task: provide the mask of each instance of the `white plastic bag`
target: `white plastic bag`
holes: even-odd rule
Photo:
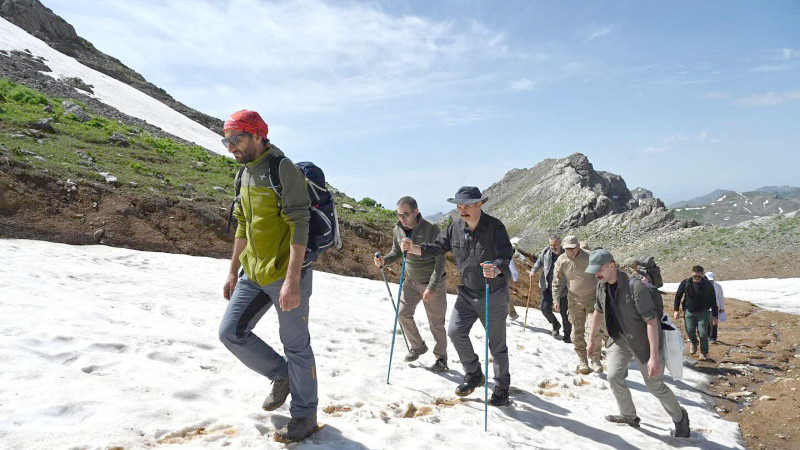
[[[669,316],[663,315],[661,322],[661,326],[664,331],[664,355],[666,368],[671,374],[673,379],[682,379],[683,365],[684,342],[679,328],[670,320]]]
[[[725,312],[719,312],[718,315],[718,321],[721,322],[726,322],[727,318],[727,313]]]

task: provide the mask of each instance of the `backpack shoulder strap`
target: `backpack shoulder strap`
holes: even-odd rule
[[[246,167],[244,163],[239,169],[237,174],[235,178],[235,184],[234,188],[235,192],[235,196],[231,204],[229,211],[225,234],[228,235],[230,232],[230,228],[232,223],[233,215],[233,210],[236,204],[241,198],[241,178]]]
[[[282,155],[280,156],[270,156],[268,161],[269,165],[269,179],[272,189],[280,196],[282,192],[279,171],[281,163],[286,157]]]

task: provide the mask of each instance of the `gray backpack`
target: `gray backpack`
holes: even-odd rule
[[[661,275],[661,271],[658,265],[656,264],[653,256],[641,255],[635,258],[638,265],[643,274],[648,277],[653,285],[658,288],[663,287],[663,280]]]

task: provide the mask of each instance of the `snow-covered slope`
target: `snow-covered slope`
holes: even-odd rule
[[[723,288],[724,296],[751,302],[763,308],[795,314],[800,314],[800,278],[788,278],[782,279],[773,278],[769,279],[737,280],[718,281]],[[665,283],[661,290],[676,293],[679,283]]]
[[[218,323],[226,305],[220,293],[228,262],[224,260],[96,246],[82,247],[36,241],[0,240],[0,387],[0,448],[11,449],[96,448],[148,448],[167,443],[183,444],[187,448],[282,448],[270,439],[272,432],[288,420],[288,403],[272,414],[259,409],[270,383],[244,367],[217,341]],[[668,382],[691,417],[693,436],[687,440],[669,437],[673,424],[654,397],[646,392],[638,370],[631,370],[629,380],[643,428],[610,425],[602,417],[617,410],[604,375],[577,376],[573,371],[576,361],[572,347],[552,338],[540,313],[531,309],[526,331],[519,320],[508,325],[513,406],[489,409],[489,432],[483,432],[483,389],[460,401],[453,392],[463,375],[453,347],[448,347],[450,372],[438,375],[419,367],[434,362],[430,353],[411,365],[402,361],[406,349],[398,335],[390,385],[385,383],[394,314],[383,283],[315,272],[310,321],[319,378],[320,420],[328,426],[296,448],[557,448],[592,449],[743,448],[737,424],[721,419],[703,400],[705,377],[687,368],[684,381]],[[276,316],[270,310],[254,330],[268,342],[278,343]],[[470,335],[482,355],[483,331],[478,325]],[[422,311],[418,311],[418,324],[429,345],[431,337]]]
[[[220,136],[149,96],[117,80],[83,65],[74,59],[59,52],[5,19],[0,18],[0,50],[28,50],[35,56],[43,57],[45,64],[53,71],[45,73],[58,79],[77,77],[93,87],[94,94],[85,93],[126,114],[143,120],[162,129],[167,132],[220,154],[228,154],[220,142]]]

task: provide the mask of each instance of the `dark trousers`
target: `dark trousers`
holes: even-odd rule
[[[709,333],[709,338],[712,342],[717,340],[718,329],[718,325],[710,325],[710,322],[709,325],[710,328]]]
[[[541,310],[544,316],[552,326],[554,331],[560,330],[563,323],[564,332],[564,336],[570,336],[572,326],[568,319],[568,304],[567,297],[563,297],[559,302],[561,320],[561,325],[553,312],[553,305],[552,288],[542,291],[541,306]]]
[[[448,334],[454,347],[458,354],[465,373],[482,372],[479,356],[475,352],[469,336],[471,330],[476,321],[480,321],[483,326],[485,318],[485,301],[483,293],[471,293],[459,286],[457,298],[451,314],[448,330]],[[508,389],[510,382],[508,347],[506,343],[506,322],[509,291],[508,285],[489,294],[489,348],[493,361],[494,382],[497,387]]]

